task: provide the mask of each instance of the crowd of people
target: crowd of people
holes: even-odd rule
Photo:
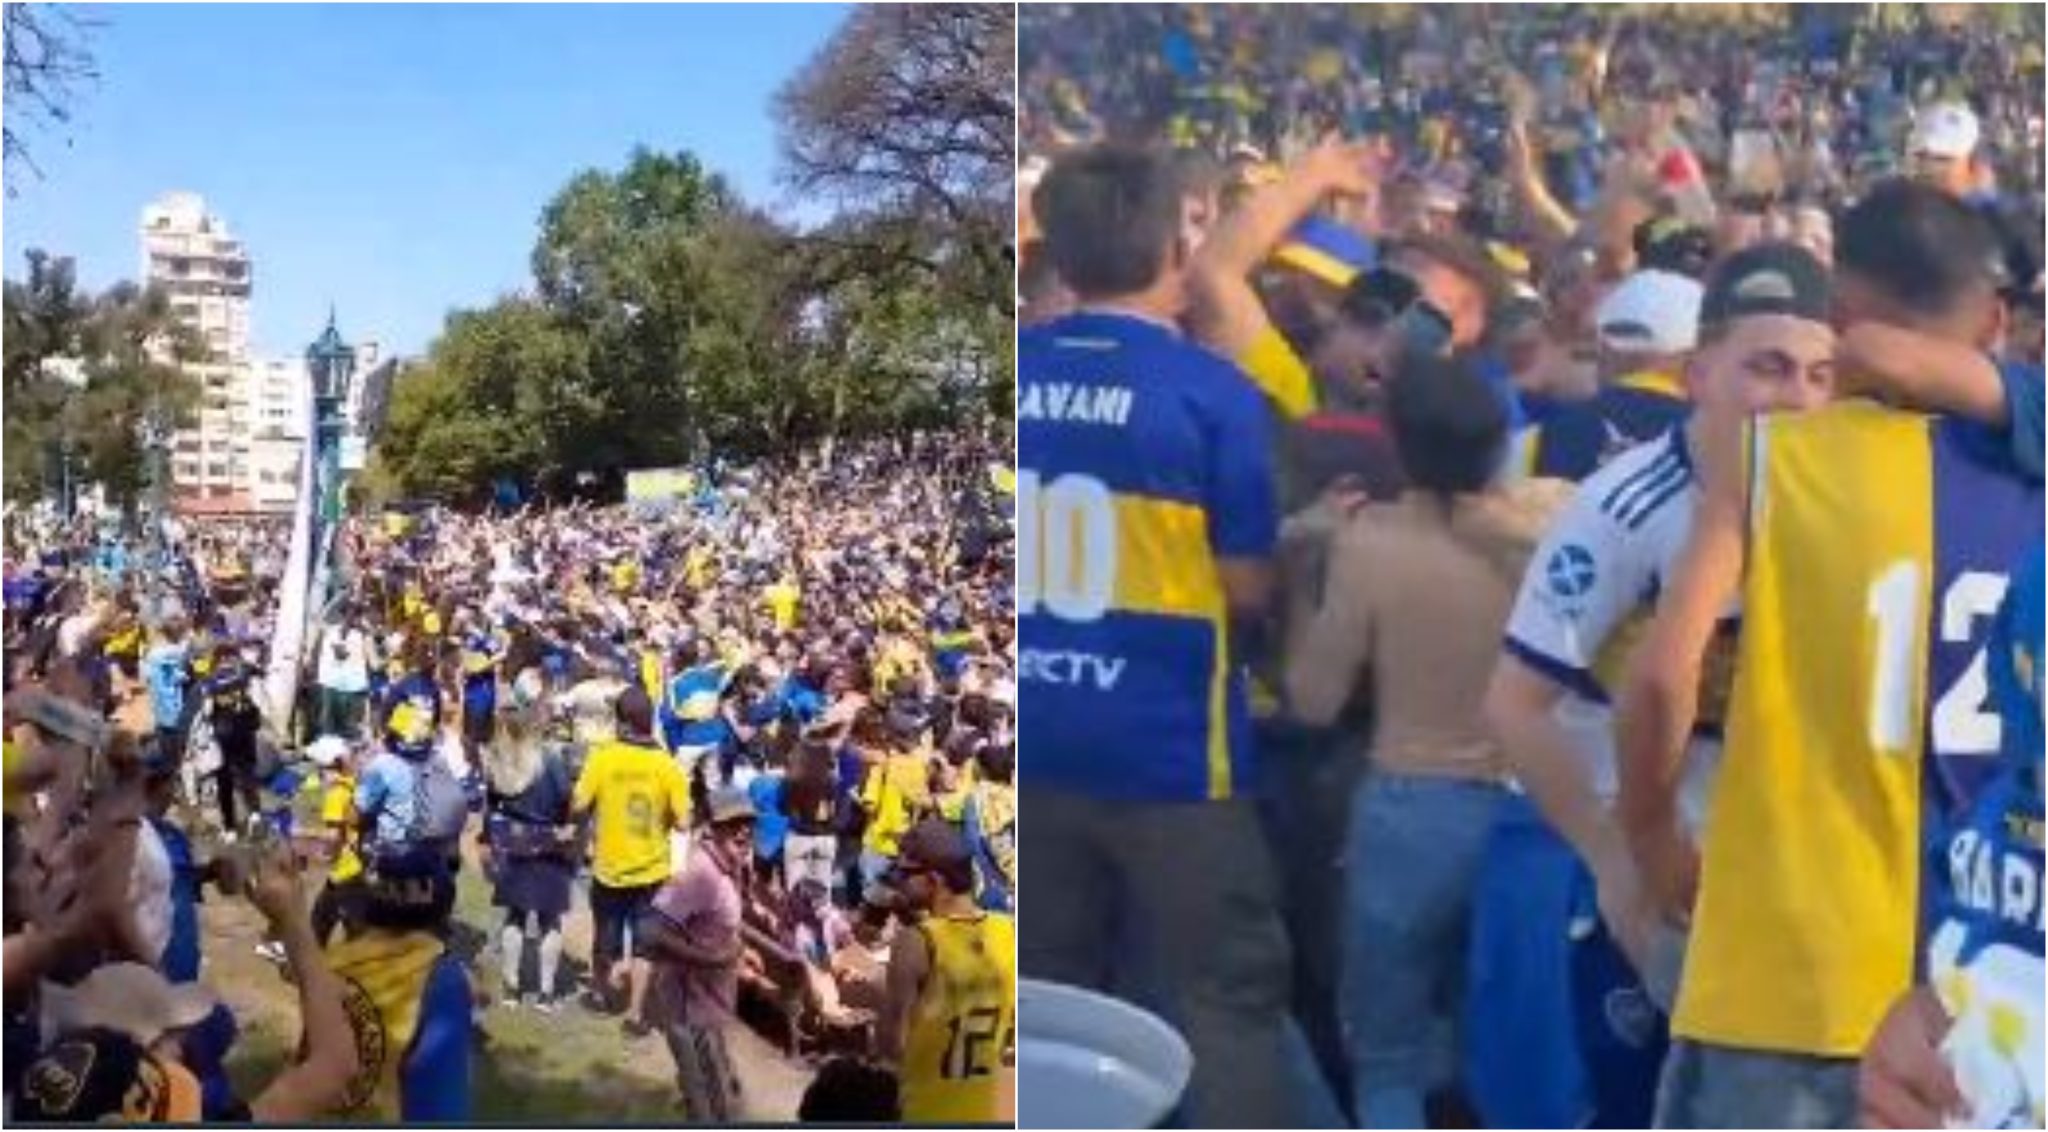
[[[485,1011],[581,1011],[617,1018],[620,1047],[659,1036],[674,1061],[679,1120],[759,1119],[734,1053],[734,1028],[750,1025],[815,1070],[801,1118],[995,1121],[1006,1107],[1015,1040],[1016,715],[1006,461],[1003,445],[961,432],[840,445],[757,466],[700,468],[669,498],[469,514],[413,505],[351,515],[336,532],[331,600],[312,609],[296,711],[267,694],[290,533],[282,526],[187,524],[129,542],[112,526],[10,515],[7,550],[7,1101],[15,1119],[461,1119],[476,1115],[473,1070]],[[295,989],[304,1036],[292,1065],[258,1093],[237,1095],[225,1072],[241,1022],[206,982],[210,938],[197,911],[208,890],[253,904],[268,926],[262,947]],[[589,955],[568,956],[566,922],[589,913]],[[489,923],[462,922],[460,895],[488,891]]]
[[[1019,675],[1028,733],[1036,902],[1020,956],[1023,975],[1106,990],[1154,1008],[1186,1035],[1195,1063],[1179,1119],[1220,1127],[2040,1127],[2043,1121],[2041,860],[2041,24],[1990,5],[1934,16],[1912,7],[1701,9],[1624,6],[1048,5],[1023,9],[1019,395]]]

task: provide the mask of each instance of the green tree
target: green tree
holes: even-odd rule
[[[579,174],[545,209],[534,259],[538,294],[562,325],[586,341],[589,361],[570,393],[577,412],[549,423],[551,467],[616,468],[674,463],[690,456],[694,438],[755,452],[772,445],[798,409],[806,371],[795,328],[801,287],[789,268],[790,236],[768,218],[746,207],[728,185],[689,154],[659,155],[642,149],[617,174]]]
[[[1011,211],[1013,13],[992,5],[861,7],[777,100],[791,185],[842,205],[839,216],[801,235],[753,207],[693,155],[634,149],[621,169],[579,172],[544,207],[532,257],[532,294],[450,317],[423,370],[400,381],[374,463],[379,491],[475,501],[502,475],[563,489],[579,474],[676,464],[708,453],[758,457],[820,438],[869,434],[1008,413],[1012,278],[1006,249]]]
[[[836,199],[858,223],[837,225],[817,235],[842,255],[848,272],[907,267],[927,276],[926,283],[959,292],[964,300],[1008,312],[1013,302],[1009,253],[1015,160],[1015,10],[1009,6],[978,4],[878,4],[857,8],[815,57],[782,89],[777,100],[787,178],[796,189]]]
[[[115,503],[134,503],[146,479],[145,452],[140,443],[141,424],[155,411],[173,428],[189,423],[201,390],[188,368],[207,357],[198,337],[175,319],[165,293],[123,282],[96,296],[79,291],[71,261],[31,249],[25,279],[6,281],[0,315],[4,333],[6,488],[17,497],[34,497],[49,485],[60,453],[69,450],[75,478],[104,486]]]
[[[576,432],[593,411],[577,397],[584,387],[584,343],[540,303],[515,297],[481,310],[455,312],[423,365],[406,372],[394,386],[390,410],[377,450],[378,468],[393,493],[454,499],[473,496],[498,477],[550,471],[552,430]]]

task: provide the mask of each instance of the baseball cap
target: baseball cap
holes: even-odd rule
[[[1335,220],[1321,216],[1310,216],[1301,221],[1273,256],[1274,260],[1341,288],[1347,286],[1358,273],[1374,266],[1378,258],[1377,249],[1370,239]]]
[[[950,823],[936,818],[926,818],[904,833],[899,843],[898,865],[908,871],[909,866],[919,866],[954,880],[956,888],[972,886],[973,862],[971,850],[962,832]]]
[[[328,734],[315,739],[306,749],[307,757],[318,766],[324,768],[332,767],[346,757],[350,749],[348,741],[341,736]]]
[[[423,755],[432,748],[433,724],[429,713],[411,700],[402,700],[392,707],[386,722],[386,731],[390,746],[398,753],[412,757]]]
[[[1640,268],[1668,272],[1696,279],[1703,278],[1713,257],[1711,234],[1705,229],[1676,217],[1659,217],[1640,224],[1632,233],[1632,242]]]
[[[153,968],[132,961],[100,965],[73,987],[47,982],[42,987],[45,1018],[56,1032],[99,1030],[115,1031],[145,1046],[166,1033],[195,1026],[212,1013],[218,1001],[212,993],[197,983],[173,984]]]
[[[1718,264],[1708,279],[1699,308],[1699,323],[1710,327],[1749,315],[1777,314],[1817,322],[1827,323],[1832,300],[1827,269],[1806,249],[1790,242],[1772,241],[1746,247]]]
[[[118,1030],[90,1029],[66,1035],[40,1053],[25,1070],[10,1115],[24,1122],[100,1123],[197,1123],[201,1117],[201,1091],[197,1078],[181,1066],[165,1063],[149,1054],[143,1044]]]
[[[745,788],[730,785],[713,792],[708,800],[711,823],[716,824],[739,820],[751,820],[758,815],[752,800]]]
[[[1699,283],[1684,276],[1661,270],[1639,270],[1626,278],[1602,300],[1595,315],[1600,343],[1609,349],[1634,353],[1678,354],[1695,348],[1703,289]]]
[[[1910,137],[1909,152],[1953,159],[1967,158],[1975,151],[1980,139],[1980,126],[1977,116],[1965,105],[1958,103],[1939,103],[1928,108],[1917,118]]]

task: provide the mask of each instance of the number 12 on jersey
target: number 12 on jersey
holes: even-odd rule
[[[1869,731],[1871,744],[1889,755],[1906,752],[1914,726],[1913,665],[1926,651],[1916,649],[1924,616],[1921,606],[1921,563],[1900,559],[1881,572],[1867,591],[1866,612],[1877,624],[1876,656],[1872,677]],[[1989,690],[1987,659],[1981,645],[1973,652],[1961,675],[1935,699],[1930,728],[1931,755],[1989,755],[1998,751],[2002,735],[2001,719],[1986,706]],[[2009,581],[2000,574],[1968,570],[1955,577],[1941,597],[1940,638],[1945,643],[1957,644],[1971,642],[1976,623],[1996,613]]]
[[[1076,474],[1059,475],[1046,483],[1036,471],[1020,469],[1017,479],[1017,537],[1016,590],[1020,616],[1043,612],[1066,621],[1085,622],[1099,620],[1110,609],[1116,586],[1117,528],[1114,496],[1099,478]]]
[[[998,1032],[1002,1025],[1002,1009],[995,1007],[978,1007],[962,1015],[956,1015],[948,1020],[948,1041],[942,1057],[940,1077],[951,1080],[988,1076],[999,1066],[1013,1066],[1015,1053],[1015,1030],[1013,1026],[1001,1035],[1001,1045],[997,1046]]]

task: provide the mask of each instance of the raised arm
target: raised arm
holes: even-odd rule
[[[1195,257],[1191,276],[1204,343],[1229,358],[1240,356],[1273,326],[1250,280],[1296,225],[1332,194],[1367,195],[1373,190],[1379,158],[1374,145],[1329,143],[1316,148],[1294,163],[1279,181],[1256,190],[1212,232]]]

